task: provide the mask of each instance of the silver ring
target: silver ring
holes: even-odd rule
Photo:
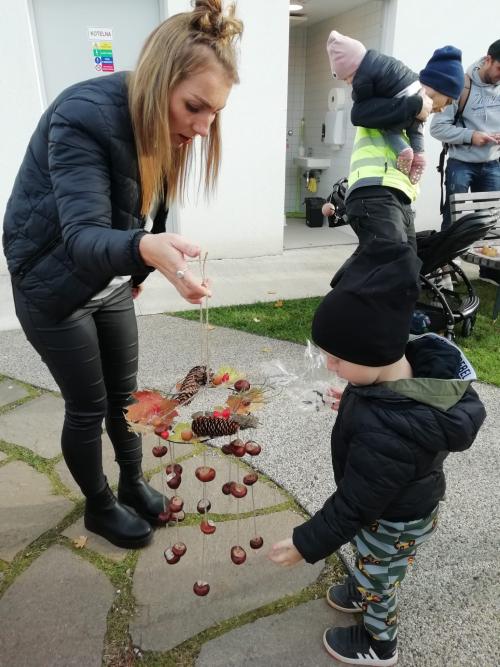
[[[177,270],[176,273],[176,277],[182,280],[183,279],[185,278],[185,274],[188,270],[187,266],[184,270]]]

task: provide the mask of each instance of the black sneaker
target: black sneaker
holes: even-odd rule
[[[327,590],[326,597],[327,603],[332,607],[343,612],[350,613],[360,613],[363,611],[362,604],[362,596],[357,588],[353,577],[349,577],[343,584],[332,586]]]
[[[397,640],[389,641],[381,641],[373,639],[361,624],[347,627],[328,628],[323,635],[323,643],[328,653],[336,659],[347,664],[360,665],[371,665],[375,667],[383,667],[395,665],[398,659],[397,646]]]

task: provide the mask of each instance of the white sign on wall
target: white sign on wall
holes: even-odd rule
[[[100,28],[88,28],[88,37],[92,42],[92,54],[94,67],[97,72],[113,72],[115,71],[112,47],[112,40],[113,38],[112,29]]]

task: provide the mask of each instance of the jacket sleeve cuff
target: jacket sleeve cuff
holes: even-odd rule
[[[142,230],[138,230],[134,235],[131,240],[131,251],[132,261],[136,264],[137,268],[136,272],[140,273],[154,270],[153,267],[148,267],[143,260],[140,253],[139,249],[139,245],[141,240],[148,232]]]
[[[312,519],[294,528],[292,538],[294,545],[308,564],[313,564],[333,553],[329,551],[327,552],[324,551],[324,545],[315,545],[312,536],[311,524]]]
[[[468,128],[464,129],[463,138],[463,143],[466,144],[470,145],[472,142],[472,138],[475,130],[467,129]]]

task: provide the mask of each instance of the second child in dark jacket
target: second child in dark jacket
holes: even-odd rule
[[[429,538],[436,529],[439,503],[445,492],[444,460],[450,453],[469,449],[485,417],[484,407],[470,383],[476,376],[468,361],[454,344],[435,334],[426,334],[408,342],[409,324],[418,288],[418,269],[420,262],[410,246],[376,239],[364,247],[320,305],[314,316],[312,331],[313,340],[326,354],[328,368],[349,381],[341,397],[331,438],[332,458],[336,491],[310,520],[295,528],[293,536],[274,545],[269,556],[277,564],[290,565],[303,560],[313,563],[331,554],[348,542],[353,542],[356,554],[355,574],[342,585],[332,586],[327,593],[327,603],[343,612],[363,614],[363,626],[326,629],[323,640],[325,647],[334,658],[351,664],[392,665],[397,662],[397,589],[414,559],[417,547]]]

